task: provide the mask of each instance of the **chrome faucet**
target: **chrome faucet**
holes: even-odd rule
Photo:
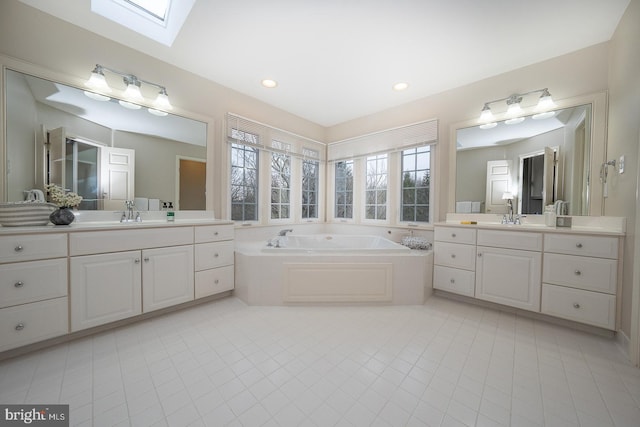
[[[289,232],[293,232],[293,229],[284,229],[279,231],[278,236],[287,236],[285,235]]]
[[[134,216],[134,210],[135,204],[133,200],[127,200],[123,203],[125,203],[125,207],[126,211],[123,211],[121,217],[120,222],[140,222],[142,221],[139,211]]]

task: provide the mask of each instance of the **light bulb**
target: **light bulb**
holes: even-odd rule
[[[166,89],[162,88],[155,101],[154,104],[158,109],[166,110],[170,110],[173,109],[166,92]]]
[[[141,101],[144,99],[142,95],[139,87],[133,82],[132,82],[127,85],[126,91],[125,89],[124,95],[127,100],[134,101]]]
[[[89,78],[85,84],[86,86],[99,91],[108,93],[112,91],[112,90],[107,83],[103,72],[101,66],[96,66],[92,72]]]
[[[538,103],[536,109],[540,110],[544,110],[549,109],[555,107],[555,104],[550,93],[549,93],[548,89],[544,89],[541,95]]]
[[[481,112],[480,119],[479,117],[479,122],[493,122],[495,119],[491,110],[488,104],[485,104]]]

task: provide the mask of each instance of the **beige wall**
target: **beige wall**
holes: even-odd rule
[[[96,63],[131,72],[147,80],[161,82],[168,88],[173,103],[177,108],[212,118],[216,129],[214,145],[214,207],[217,213],[226,212],[225,176],[227,159],[224,155],[223,121],[225,113],[229,111],[317,140],[330,142],[431,118],[439,119],[439,141],[437,161],[439,181],[436,219],[443,218],[447,210],[451,182],[447,182],[449,158],[450,128],[453,124],[476,118],[484,102],[519,92],[548,87],[556,100],[610,89],[609,158],[616,158],[624,154],[627,160],[625,174],[612,179],[609,198],[606,203],[606,215],[627,216],[630,233],[625,250],[625,269],[623,293],[623,329],[628,336],[630,328],[630,309],[636,215],[634,199],[629,195],[635,194],[638,180],[638,118],[640,114],[640,48],[639,39],[640,6],[638,0],[633,0],[611,42],[597,45],[563,56],[535,64],[345,123],[327,129],[264,103],[71,25],[14,0],[2,0],[0,4],[0,53],[39,65],[56,72],[84,80]],[[206,44],[194,47],[206,55]]]
[[[637,218],[639,172],[638,167],[639,159],[640,99],[640,0],[632,0],[610,43],[609,70],[608,84],[610,93],[609,104],[608,139],[607,160],[618,159],[621,155],[625,155],[625,170],[623,174],[610,174],[609,187],[609,196],[605,203],[605,215],[627,217],[627,234],[624,253],[624,267],[622,297],[622,330],[629,338],[631,329],[631,310],[633,281],[640,281],[640,263],[636,260],[639,240],[637,236],[638,228]],[[632,298],[640,299],[640,295],[636,295]]]

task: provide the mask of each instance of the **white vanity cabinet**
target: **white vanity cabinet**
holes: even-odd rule
[[[478,230],[476,256],[476,284],[475,294],[476,298],[532,311],[540,311],[540,298],[542,263],[542,234],[529,232],[490,230]]]
[[[234,232],[233,225],[211,225],[209,226],[196,226],[194,234],[195,242],[195,298],[200,298],[234,289]]]
[[[28,344],[68,333],[67,264],[67,234],[52,233],[47,235],[24,234],[6,235],[0,236],[0,352]]]
[[[474,293],[476,259],[476,229],[461,227],[436,227],[434,234],[434,273],[433,288],[473,297]]]
[[[549,233],[545,237],[545,246],[541,312],[547,314],[592,325],[614,330],[616,325],[616,294],[618,283],[619,255],[619,238],[612,236],[566,235]]]
[[[193,240],[193,227],[173,227],[168,228],[82,232],[72,233],[70,237],[70,254],[71,330],[75,331],[127,318],[194,299]]]

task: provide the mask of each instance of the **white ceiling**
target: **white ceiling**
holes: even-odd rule
[[[71,23],[324,126],[330,126],[609,40],[630,0],[353,0],[197,0],[171,48],[151,40],[90,11],[90,0],[61,1],[41,0],[19,0]],[[406,81],[411,85],[405,92],[395,92],[390,88],[398,81]],[[274,89],[263,88],[259,82],[265,78],[275,79],[280,85]]]

